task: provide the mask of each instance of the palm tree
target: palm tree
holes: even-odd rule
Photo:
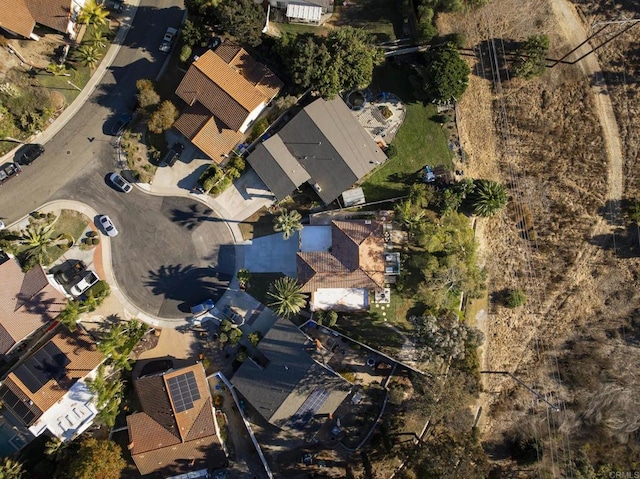
[[[301,214],[295,210],[288,211],[284,209],[274,220],[274,231],[283,233],[283,238],[287,240],[296,232],[302,230],[303,226],[300,222],[302,218]]]
[[[4,458],[0,464],[0,479],[21,479],[23,476],[22,464],[9,458]]]
[[[40,264],[44,264],[46,260],[47,250],[57,246],[62,246],[70,243],[69,239],[62,234],[54,236],[53,222],[32,222],[21,232],[19,237],[16,241],[16,245],[23,248],[24,253],[27,259],[34,259]]]
[[[57,321],[65,326],[71,332],[75,331],[80,312],[81,304],[77,301],[73,300],[68,302],[65,308],[62,310],[57,318]]]
[[[268,295],[272,297],[273,301],[269,303],[269,307],[271,307],[280,315],[284,317],[288,317],[299,313],[306,304],[307,300],[305,294],[301,292],[301,289],[296,280],[286,276],[278,279],[270,285]]]
[[[109,14],[107,10],[105,10],[103,6],[98,4],[95,0],[88,0],[83,7],[78,17],[78,22],[96,26],[103,25],[107,22],[107,18]]]
[[[474,214],[486,217],[493,216],[505,206],[508,200],[507,192],[504,185],[490,180],[477,180],[475,189],[472,196]]]
[[[77,49],[78,58],[87,66],[91,68],[95,66],[98,62],[102,55],[101,53],[95,45],[83,45]]]
[[[412,231],[419,226],[426,214],[426,210],[424,208],[415,206],[412,201],[408,200],[395,204],[395,211],[399,222],[403,224],[409,231]]]
[[[105,48],[106,46],[106,38],[104,34],[101,30],[96,30],[93,35],[93,37],[90,41],[92,45],[98,48]]]

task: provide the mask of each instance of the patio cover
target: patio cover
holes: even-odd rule
[[[287,7],[286,17],[290,18],[306,20],[307,21],[320,22],[322,15],[322,8],[318,6],[289,3]]]

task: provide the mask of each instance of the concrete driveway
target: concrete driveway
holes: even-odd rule
[[[255,273],[280,272],[292,277],[296,278],[296,253],[298,250],[299,236],[297,232],[290,238],[285,241],[280,233],[254,239],[251,243],[242,245],[244,257],[244,264],[246,268]]]

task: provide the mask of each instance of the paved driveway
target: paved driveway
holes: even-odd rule
[[[281,272],[292,277],[296,277],[296,253],[298,250],[298,245],[299,237],[297,232],[286,241],[283,238],[281,233],[271,235],[254,239],[251,243],[241,246],[244,250],[244,264],[246,268],[255,273],[274,272]]]

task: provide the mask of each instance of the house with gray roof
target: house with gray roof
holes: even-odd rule
[[[298,430],[306,429],[312,420],[328,416],[334,412],[351,391],[351,385],[344,378],[313,359],[311,355],[316,348],[316,344],[289,321],[280,317],[258,345],[259,354],[247,359],[233,376],[231,381],[236,390],[245,398],[258,413],[274,426]]]
[[[258,145],[248,157],[247,161],[266,185],[279,200],[284,199],[306,181],[312,186],[325,204],[329,204],[381,163],[388,158],[351,112],[343,100],[338,97],[329,101],[319,98],[302,110],[275,135]]]

